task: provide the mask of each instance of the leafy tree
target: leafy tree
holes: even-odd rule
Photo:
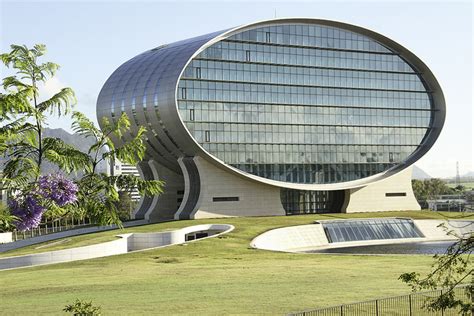
[[[457,186],[453,188],[453,191],[456,193],[461,194],[467,190],[467,189],[468,188],[463,185],[460,184],[458,185]]]
[[[130,215],[131,211],[133,211],[137,205],[136,201],[132,200],[131,193],[127,191],[119,191],[119,201],[116,203],[120,220],[126,220],[130,219]]]
[[[433,263],[431,272],[423,276],[416,272],[411,272],[400,275],[399,279],[406,283],[411,287],[413,291],[428,290],[434,290],[440,288],[444,289],[443,293],[439,296],[427,300],[424,307],[429,311],[441,311],[452,308],[459,308],[462,315],[472,315],[474,311],[473,298],[474,300],[474,269],[471,254],[474,250],[474,234],[458,235],[444,227],[448,234],[453,235],[457,237],[457,241],[450,246],[444,254],[434,256],[435,262]],[[467,301],[455,296],[455,290],[456,286],[463,283],[468,283],[466,290]],[[470,222],[465,225],[473,225]]]
[[[0,128],[1,153],[9,158],[4,170],[6,186],[12,188],[21,189],[24,184],[32,179],[37,180],[40,174],[40,168],[44,161],[48,160],[66,170],[71,171],[76,167],[80,167],[81,157],[67,155],[72,148],[59,139],[42,137],[44,129],[47,124],[47,114],[61,116],[70,113],[73,105],[76,101],[74,93],[71,88],[64,88],[47,100],[39,102],[38,84],[46,82],[49,78],[53,77],[59,68],[57,64],[49,62],[39,63],[37,59],[45,54],[46,46],[38,44],[29,50],[26,46],[12,45],[11,52],[0,55],[2,62],[8,67],[14,68],[17,74],[3,78],[3,86],[5,93],[0,94],[0,116],[6,123]]]
[[[18,218],[10,214],[10,213],[5,205],[1,204],[0,205],[0,233],[5,232],[11,231],[14,227],[14,222],[19,219]]]
[[[427,200],[435,198],[437,195],[446,194],[452,194],[453,190],[443,181],[439,179],[430,179],[426,180],[412,180],[412,186],[415,196],[418,201],[425,202]]]
[[[116,224],[120,225],[119,210],[117,206],[120,200],[119,191],[131,192],[135,187],[143,195],[152,196],[162,193],[163,182],[156,180],[144,180],[133,175],[118,175],[114,176],[98,172],[97,165],[106,160],[109,164],[116,160],[135,165],[144,158],[146,148],[143,140],[146,129],[142,126],[131,140],[122,145],[116,147],[111,138],[121,139],[125,133],[130,133],[130,121],[124,112],[114,124],[106,118],[102,118],[102,129],[97,128],[92,121],[79,112],[73,112],[73,131],[94,140],[86,155],[88,159],[84,169],[84,175],[78,182],[79,190],[77,203],[72,207],[86,215],[100,225]]]
[[[92,305],[92,301],[88,301],[77,299],[71,304],[67,304],[63,309],[64,312],[70,313],[74,315],[81,316],[100,316],[102,312],[101,311],[101,307],[99,306],[94,306]]]
[[[47,115],[55,115],[59,117],[66,115],[72,111],[72,107],[76,101],[74,93],[71,88],[64,88],[47,100],[40,101],[39,84],[44,83],[56,74],[60,66],[51,62],[40,63],[38,59],[46,53],[46,47],[40,43],[30,49],[23,45],[12,45],[9,53],[0,54],[0,58],[4,65],[14,70],[15,74],[4,78],[2,82],[4,91],[0,96],[0,119],[2,123],[0,130],[0,154],[8,159],[4,167],[1,189],[12,192],[12,210],[30,221],[23,226],[28,229],[38,224],[44,211],[53,209],[57,211],[60,207],[52,200],[41,198],[38,192],[38,181],[40,177],[41,167],[46,160],[54,164],[67,172],[80,169],[86,163],[86,155],[78,154],[73,147],[66,144],[58,138],[43,137],[43,132],[47,122]]]

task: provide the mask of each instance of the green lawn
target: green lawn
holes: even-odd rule
[[[441,214],[433,212],[387,212],[373,213],[292,216],[286,217],[236,218],[171,222],[126,229],[125,232],[150,232],[204,223],[231,223],[237,228],[227,235],[178,246],[97,259],[0,272],[0,314],[11,315],[48,314],[62,314],[61,309],[76,298],[92,299],[95,304],[102,306],[104,314],[138,315],[183,313],[188,314],[282,314],[293,311],[407,293],[409,289],[396,278],[402,273],[412,271],[427,271],[433,259],[429,256],[379,256],[292,254],[249,249],[249,242],[260,233],[278,227],[311,223],[317,219],[367,217],[400,216],[416,218],[441,218]],[[67,243],[40,249],[44,251],[95,243],[111,240],[118,231],[111,231],[71,238]],[[16,255],[33,249],[17,250],[2,255]]]

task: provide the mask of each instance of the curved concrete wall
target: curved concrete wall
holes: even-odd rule
[[[42,253],[3,258],[0,258],[0,270],[41,265],[82,260],[108,256],[123,254],[134,251],[144,250],[172,245],[186,243],[185,239],[186,235],[194,232],[209,231],[213,235],[192,241],[215,237],[221,234],[227,233],[233,230],[235,226],[224,224],[205,224],[203,225],[197,225],[171,231],[152,233],[134,233],[118,235],[120,239],[95,245],[80,247]]]
[[[312,224],[308,225],[304,225],[281,228],[268,231],[260,235],[253,239],[250,245],[254,248],[276,251],[292,251],[296,249],[328,245],[329,243],[321,224]]]
[[[347,190],[345,203],[342,208],[343,213],[350,213],[359,212],[363,210],[366,212],[398,210],[421,210],[421,208],[413,193],[411,182],[412,170],[411,166],[392,176],[360,188],[352,189]],[[386,193],[400,193],[405,194],[402,196],[395,196],[387,197]]]
[[[456,240],[456,236],[448,234],[446,230],[438,226],[444,223],[447,229],[458,236],[474,232],[474,221],[454,221],[432,220],[414,220],[415,225],[425,237],[421,238],[388,239],[382,240],[356,241],[347,242],[329,243],[323,228],[324,220],[314,224],[288,227],[271,230],[264,233],[253,239],[250,245],[254,248],[276,251],[295,252],[313,249],[336,248],[341,247],[396,243],[419,241]]]

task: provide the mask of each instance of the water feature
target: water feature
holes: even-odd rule
[[[329,242],[332,243],[354,241],[390,239],[411,238],[425,237],[423,235],[415,225],[411,219],[393,218],[387,219],[371,219],[349,220],[343,220],[327,221],[321,222]]]
[[[378,245],[355,246],[349,247],[331,248],[318,250],[304,251],[308,253],[324,253],[347,254],[427,254],[432,255],[445,253],[448,247],[455,243],[452,241],[435,241],[431,242],[416,242],[392,244]]]

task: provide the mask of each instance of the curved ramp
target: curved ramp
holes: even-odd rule
[[[117,235],[119,239],[113,241],[87,246],[47,252],[13,257],[0,258],[0,270],[11,269],[81,260],[103,257],[163,247],[214,237],[230,232],[234,229],[234,225],[222,224],[203,224],[170,231],[151,233],[133,233]]]

